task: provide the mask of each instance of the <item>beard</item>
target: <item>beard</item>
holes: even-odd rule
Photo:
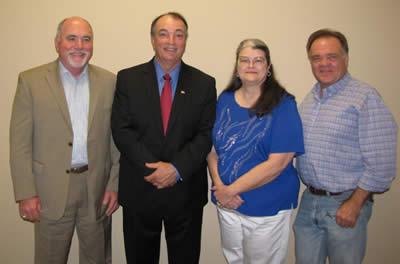
[[[90,52],[83,50],[71,50],[67,52],[67,57],[68,63],[71,67],[76,68],[81,68],[85,66],[88,62],[90,58]],[[76,56],[78,56],[81,58],[77,60],[76,57]]]

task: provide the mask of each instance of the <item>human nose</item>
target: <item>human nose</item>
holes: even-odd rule
[[[171,44],[175,44],[175,35],[174,34],[170,34],[168,37],[168,43]]]
[[[321,59],[319,63],[320,63],[320,65],[324,66],[330,64],[330,60],[326,57],[321,57]]]
[[[248,67],[254,67],[255,65],[255,60],[249,60],[248,63]]]
[[[80,49],[84,48],[83,47],[83,40],[79,38],[77,38],[75,42],[75,48]]]

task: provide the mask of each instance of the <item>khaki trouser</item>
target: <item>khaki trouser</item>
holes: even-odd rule
[[[100,264],[111,263],[111,217],[103,216],[95,220],[88,217],[88,200],[86,179],[88,176],[88,172],[79,174],[70,174],[70,182],[68,198],[66,208],[63,217],[57,220],[51,220],[41,217],[40,222],[35,224],[35,264],[66,264],[75,228],[77,232],[79,244],[79,264]]]

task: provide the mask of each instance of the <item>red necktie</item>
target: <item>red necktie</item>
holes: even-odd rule
[[[172,101],[172,96],[171,79],[169,74],[168,73],[163,76],[163,77],[165,81],[164,84],[161,94],[160,99],[160,101],[162,116],[163,125],[164,135],[166,135],[168,124],[171,109]]]

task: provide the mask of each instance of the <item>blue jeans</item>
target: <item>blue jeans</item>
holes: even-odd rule
[[[303,194],[300,205],[294,225],[296,264],[321,264],[325,263],[328,257],[330,264],[355,264],[362,263],[365,253],[367,237],[367,225],[372,212],[372,202],[367,200],[361,211],[356,224],[353,228],[344,228],[336,224],[336,212],[339,207],[351,194],[351,192],[345,192],[336,196],[320,196],[311,194],[306,188]]]

